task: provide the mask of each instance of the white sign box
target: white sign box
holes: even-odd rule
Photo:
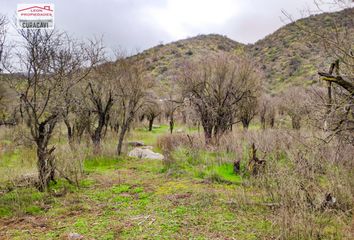
[[[18,4],[17,7],[17,27],[20,29],[53,29],[54,27],[54,4]]]

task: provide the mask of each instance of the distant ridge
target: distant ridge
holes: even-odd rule
[[[310,85],[318,81],[317,72],[319,68],[327,68],[328,64],[320,42],[312,41],[307,41],[307,34],[299,30],[293,22],[278,29],[278,30],[253,44],[246,45],[235,41],[225,36],[216,34],[200,35],[166,44],[161,44],[146,50],[132,58],[144,57],[147,61],[146,70],[151,72],[160,81],[168,80],[175,69],[186,59],[195,59],[202,58],[210,54],[221,52],[227,52],[233,54],[245,53],[252,57],[265,72],[265,86],[270,91],[278,92],[290,86],[297,85]],[[349,36],[354,41],[354,7],[337,12],[320,14],[301,19],[295,22],[298,24],[316,29],[321,29],[325,31],[330,28],[333,21],[350,29]]]

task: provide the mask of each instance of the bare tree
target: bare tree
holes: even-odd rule
[[[263,129],[267,128],[266,127],[267,121],[272,129],[273,128],[275,124],[276,107],[276,103],[275,97],[272,97],[268,95],[262,95],[259,101],[259,107],[258,105],[259,111],[260,120],[262,128]]]
[[[116,63],[117,68],[117,72],[115,80],[117,89],[117,93],[118,101],[120,112],[120,124],[121,128],[119,134],[117,148],[117,153],[119,156],[122,152],[122,148],[124,139],[127,132],[138,112],[142,108],[150,90],[153,86],[153,82],[152,78],[147,75],[144,71],[144,61],[134,61],[131,59],[119,59]]]
[[[5,42],[7,34],[7,27],[6,29],[7,24],[7,20],[5,16],[1,15],[0,16],[0,73],[1,75],[4,62],[3,64],[3,59],[5,44]],[[0,87],[0,114],[3,115],[5,105],[4,100],[6,98],[7,92],[5,86],[4,88],[4,84],[1,84]],[[0,81],[2,81],[1,76],[0,74]]]
[[[210,143],[213,135],[217,138],[232,127],[233,124],[239,121],[237,116],[239,107],[242,100],[253,95],[258,90],[256,81],[258,74],[256,69],[248,58],[239,58],[227,55],[208,56],[204,61],[190,63],[185,66],[180,79],[180,86],[184,95],[193,105],[199,117],[204,130],[205,139],[206,143]]]
[[[120,126],[121,122],[120,120],[121,110],[119,104],[113,104],[113,105],[110,116],[109,115],[108,125],[111,129],[111,130],[117,134],[119,133]]]
[[[108,123],[111,110],[115,100],[115,80],[116,68],[115,63],[109,62],[96,67],[94,72],[90,75],[88,84],[86,90],[87,98],[89,102],[88,104],[90,112],[94,115],[93,127],[94,129],[89,128],[89,130],[94,147],[94,152],[98,153],[100,149],[100,145],[104,128]]]
[[[56,166],[55,168],[54,146],[50,147],[49,143],[56,125],[62,116],[65,105],[64,99],[66,94],[79,82],[85,77],[90,69],[96,62],[96,57],[99,50],[90,48],[90,46],[81,45],[80,52],[77,52],[72,45],[72,40],[68,35],[56,31],[34,30],[21,30],[20,33],[24,43],[23,48],[18,52],[18,57],[21,61],[21,70],[26,74],[16,75],[11,75],[9,83],[12,87],[19,95],[24,112],[27,125],[29,127],[33,141],[36,143],[38,163],[39,179],[38,189],[43,191],[47,188],[50,181],[54,181]],[[87,57],[78,57],[87,54]]]
[[[252,91],[247,92],[241,101],[239,102],[238,107],[238,116],[242,124],[244,129],[248,129],[250,123],[253,118],[255,117],[259,110],[258,107],[259,106],[260,92],[261,88],[260,87],[260,80],[261,76],[258,72],[254,72],[254,69],[252,68],[252,64],[248,62],[245,62],[243,67],[244,75],[244,76],[249,78],[249,81],[253,83],[253,87]]]
[[[177,79],[173,79],[170,85],[165,87],[163,97],[164,108],[165,116],[167,117],[169,125],[169,130],[172,135],[174,129],[175,123],[175,116],[177,111],[183,106],[184,102],[183,96],[181,95],[177,85],[174,83],[178,80]]]
[[[154,120],[160,115],[162,111],[159,99],[158,98],[155,94],[150,95],[152,96],[147,97],[147,99],[143,107],[142,113],[143,111],[143,116],[147,118],[148,122],[148,130],[152,132]]]
[[[81,43],[71,39],[68,43],[68,47],[72,51],[66,55],[66,62],[62,63],[71,71],[67,73],[69,77],[68,81],[72,83],[70,87],[70,91],[65,91],[64,98],[64,107],[62,112],[62,116],[67,129],[68,142],[72,145],[75,136],[77,139],[83,134],[82,121],[89,115],[89,111],[87,108],[87,103],[83,94],[80,94],[82,88],[86,86],[93,69],[99,63],[103,61],[103,48],[101,40],[96,39],[87,43]]]
[[[15,92],[8,88],[8,87],[5,81],[1,80],[0,81],[0,126],[2,125],[11,126],[15,126],[18,122],[18,115],[17,117],[18,109],[18,101],[16,101],[16,97]]]
[[[62,114],[64,123],[67,129],[67,133],[68,141],[71,147],[73,147],[75,143],[81,143],[81,138],[84,132],[88,127],[90,118],[90,113],[91,113],[86,100],[86,96],[80,93],[84,87],[83,88],[82,84],[77,84],[79,85],[73,87],[73,90],[67,93],[64,97],[65,106]]]
[[[9,69],[10,59],[10,54],[11,46],[7,40],[8,26],[8,18],[4,15],[0,14],[0,125],[6,125],[13,126],[18,122],[16,117],[18,109],[16,99],[15,101],[14,91],[11,91],[6,83],[5,79],[7,78],[7,74],[4,70]]]
[[[0,126],[4,124],[6,118],[7,112],[7,103],[6,99],[8,94],[7,91],[7,90],[1,83],[0,88]]]
[[[251,121],[255,116],[257,113],[258,103],[258,99],[255,97],[250,97],[244,98],[241,103],[240,101],[239,110],[239,114],[240,120],[244,129],[248,129]]]
[[[4,61],[3,63],[5,56],[5,46],[7,34],[7,27],[8,21],[5,15],[1,15],[0,13],[0,75],[3,71],[3,67]]]
[[[283,92],[281,96],[281,101],[280,106],[281,110],[287,114],[291,119],[292,128],[297,130],[301,128],[301,121],[304,116],[308,113],[308,105],[309,103],[308,98],[309,96],[303,87],[292,87]]]

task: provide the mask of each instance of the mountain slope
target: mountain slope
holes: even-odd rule
[[[165,45],[161,44],[155,47],[148,49],[133,57],[134,58],[142,57],[147,61],[146,69],[152,73],[160,81],[166,80],[173,76],[173,71],[181,65],[186,60],[203,58],[208,55],[223,52],[233,53],[235,54],[246,46],[246,45],[239,43],[228,38],[227,37],[215,34],[211,34],[207,35],[199,35],[195,37],[185,39],[170,43]]]
[[[172,77],[174,71],[184,60],[203,58],[208,55],[220,52],[226,52],[234,54],[238,54],[244,51],[253,58],[263,70],[265,74],[265,86],[269,91],[278,92],[290,86],[297,85],[309,85],[318,81],[317,71],[320,69],[327,69],[329,63],[326,54],[323,50],[322,42],[318,40],[310,39],[310,35],[299,29],[296,25],[300,25],[307,29],[325,32],[330,30],[334,22],[339,26],[344,26],[349,29],[348,38],[353,39],[354,44],[354,8],[350,8],[339,12],[321,14],[308,17],[287,25],[281,28],[254,44],[246,45],[217,34],[201,35],[170,43],[165,45],[161,44],[155,47],[148,49],[137,55],[133,56],[133,58],[143,57],[147,60],[146,69],[152,73],[159,81],[167,80]]]
[[[291,85],[308,85],[316,82],[318,78],[317,73],[318,69],[328,68],[329,60],[324,50],[322,41],[315,39],[311,36],[306,31],[302,31],[299,27],[313,31],[330,34],[334,23],[338,27],[344,27],[349,30],[346,37],[354,42],[354,8],[350,8],[339,12],[321,14],[298,20],[294,23],[289,24],[281,28],[272,34],[257,42],[253,45],[248,46],[248,50],[253,57],[259,62],[266,75],[267,83],[268,88],[275,91],[279,91]]]

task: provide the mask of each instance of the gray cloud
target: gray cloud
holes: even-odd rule
[[[168,42],[199,34],[216,33],[226,35],[235,40],[245,43],[253,43],[285,24],[280,20],[282,8],[298,18],[301,10],[313,6],[313,0],[234,0],[128,0],[59,0],[52,1],[55,5],[55,19],[56,27],[66,31],[78,37],[104,36],[105,43],[112,48],[121,47],[130,51],[138,49],[142,50],[154,46],[161,41]],[[1,0],[0,12],[11,17],[15,12],[17,3],[12,0]],[[20,3],[46,3],[50,1],[25,0]],[[12,36],[16,35],[12,29]],[[219,5],[224,3],[224,7]]]

